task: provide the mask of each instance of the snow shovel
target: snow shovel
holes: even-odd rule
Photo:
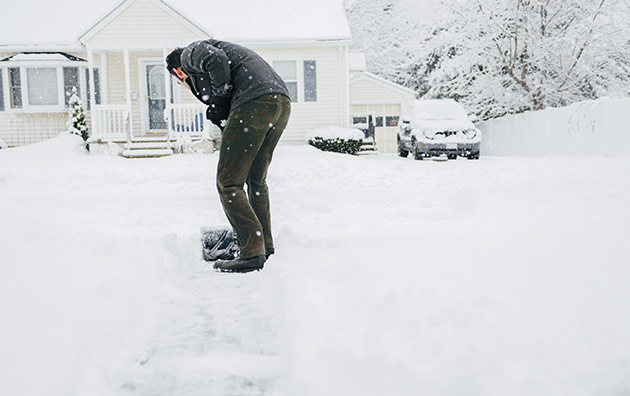
[[[231,260],[237,257],[239,253],[239,249],[236,234],[230,227],[224,226],[218,226],[214,227],[201,227],[201,238],[203,257],[205,261],[215,261],[220,259],[225,260]]]

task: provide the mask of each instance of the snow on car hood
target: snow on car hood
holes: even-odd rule
[[[473,142],[480,140],[481,132],[475,128],[473,123],[468,120],[419,120],[411,123],[412,130],[412,134],[418,140],[423,140],[430,139],[434,140],[454,142],[458,141]],[[475,131],[473,132],[466,132],[468,131]]]

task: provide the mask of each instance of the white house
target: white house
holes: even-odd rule
[[[393,151],[391,125],[395,125],[403,101],[414,96],[412,92],[375,76],[356,66],[356,55],[350,55],[351,34],[341,0],[335,0],[277,0],[266,2],[255,0],[236,0],[229,2],[213,2],[204,0],[106,0],[95,2],[78,2],[63,0],[34,8],[18,2],[12,5],[11,16],[24,16],[25,20],[3,16],[0,25],[0,137],[13,147],[51,137],[66,129],[68,99],[73,87],[77,87],[89,111],[93,147],[109,142],[126,143],[129,148],[168,148],[178,137],[187,136],[193,141],[211,140],[217,135],[213,126],[204,120],[205,108],[187,91],[174,84],[164,68],[164,58],[174,48],[201,39],[212,37],[241,44],[253,49],[271,64],[285,80],[291,92],[293,104],[292,117],[283,137],[283,142],[303,142],[307,130],[334,125],[347,126],[370,113],[377,127],[377,140],[382,151]]]

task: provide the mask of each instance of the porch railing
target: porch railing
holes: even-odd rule
[[[92,136],[101,137],[119,138],[127,140],[130,136],[131,109],[126,105],[95,105],[92,109],[91,114],[94,120]]]
[[[206,120],[205,115],[206,108],[202,105],[192,104],[172,104],[165,110],[167,122],[170,126],[169,131],[176,135],[180,134],[193,137],[201,137],[203,136],[212,137],[213,133],[213,126]]]

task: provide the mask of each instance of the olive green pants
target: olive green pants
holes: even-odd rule
[[[242,258],[248,258],[265,254],[266,249],[273,248],[269,196],[266,179],[273,152],[288,122],[291,110],[290,99],[280,94],[271,94],[259,97],[242,105],[230,112],[222,137],[217,173],[217,188],[224,211],[237,236]],[[247,183],[247,195],[243,187]]]

